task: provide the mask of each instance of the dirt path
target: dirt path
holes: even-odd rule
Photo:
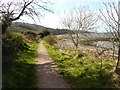
[[[47,51],[45,47],[42,42],[41,42],[39,46],[38,52],[38,56],[36,64],[37,64],[36,67],[37,71],[36,76],[37,74],[37,80],[38,82],[37,87],[40,88],[70,88],[70,86],[64,81],[62,77],[58,74],[57,73],[55,70],[57,66],[56,64],[55,66],[55,64],[50,58],[47,53]]]

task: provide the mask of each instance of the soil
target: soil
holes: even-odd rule
[[[42,42],[39,44],[38,55],[38,57],[36,63],[36,69],[37,83],[37,88],[70,88],[70,84],[69,86],[68,83],[64,81],[63,77],[56,72],[57,66],[54,62],[49,56],[45,47]]]

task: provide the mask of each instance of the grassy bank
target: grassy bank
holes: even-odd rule
[[[29,40],[23,35],[20,33],[15,33],[11,32],[13,33],[7,33],[7,34],[3,36],[3,45],[5,45],[1,48],[3,48],[3,70],[2,74],[3,78],[2,82],[3,88],[31,88],[35,87],[36,83],[35,70],[35,59],[37,56],[37,52],[38,44],[36,42]]]
[[[101,72],[100,69],[100,60],[99,60],[95,58],[91,58],[87,56],[80,52],[78,52],[74,50],[61,50],[56,49],[52,46],[46,43],[44,43],[47,49],[49,54],[56,63],[58,66],[58,71],[62,76],[63,74],[63,76],[70,85],[75,88],[111,88],[116,87],[113,82],[114,82],[113,78],[112,77],[113,72],[113,68],[115,64],[115,61],[109,60],[104,60],[103,62],[103,66]]]

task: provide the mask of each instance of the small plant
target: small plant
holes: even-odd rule
[[[78,51],[77,53],[79,58],[85,56],[85,53],[81,52],[83,51]]]

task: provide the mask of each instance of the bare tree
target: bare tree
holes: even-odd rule
[[[51,12],[53,11],[46,6],[49,4],[50,4],[50,2],[46,2],[42,0],[17,0],[13,1],[9,1],[7,2],[1,1],[0,4],[0,18],[2,25],[2,34],[4,34],[9,26],[11,25],[13,21],[19,20],[22,16],[27,16],[31,17],[35,22],[35,18],[34,18],[35,16],[39,19],[42,14],[40,13],[44,11],[40,11],[42,10]]]
[[[103,64],[104,58],[106,55],[107,53],[108,55],[107,51],[109,51],[109,48],[103,47],[101,47],[105,45],[105,43],[101,43],[101,44],[100,46],[98,42],[97,42],[94,44],[96,52],[95,55],[95,56],[99,61],[100,59],[100,79],[101,79],[103,75],[102,76]]]
[[[113,39],[113,43],[116,42],[118,47],[118,58],[116,66],[116,71],[118,71],[120,67],[120,0],[118,3],[118,8],[116,4],[112,2],[113,3],[104,3],[104,5],[106,8],[106,12],[103,12],[101,9],[100,12],[102,15],[101,17],[100,15],[101,20],[105,23],[108,28],[111,35]],[[104,14],[105,13],[107,14]]]
[[[61,22],[63,26],[69,30],[70,30],[69,33],[70,36],[72,41],[75,46],[76,50],[77,49],[79,44],[80,34],[82,32],[87,32],[87,31],[95,29],[95,24],[97,20],[95,17],[95,15],[94,11],[90,11],[88,7],[82,6],[81,7],[75,8],[71,10],[67,15],[62,18],[61,17]]]

